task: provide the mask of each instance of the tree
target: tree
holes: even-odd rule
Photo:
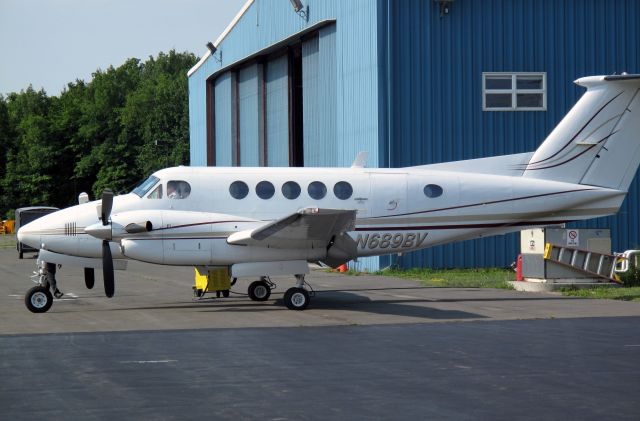
[[[31,86],[19,93],[11,93],[6,98],[0,97],[0,145],[2,152],[0,159],[0,214],[17,207],[31,205],[52,205],[63,207],[73,204],[81,191],[91,192],[94,198],[99,196],[104,188],[109,187],[117,191],[128,190],[138,181],[157,169],[170,165],[188,164],[188,93],[186,72],[198,59],[191,53],[177,53],[173,50],[166,54],[161,53],[143,63],[137,59],[129,59],[119,67],[96,71],[88,83],[78,80],[68,85],[58,97],[48,97],[44,91],[35,91]]]

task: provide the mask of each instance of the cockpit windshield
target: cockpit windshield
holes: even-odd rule
[[[137,186],[132,192],[140,197],[143,197],[146,193],[150,191],[153,186],[160,180],[156,177],[152,175],[144,181]]]

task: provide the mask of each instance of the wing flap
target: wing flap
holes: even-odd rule
[[[229,244],[250,246],[258,246],[278,248],[307,248],[328,247],[333,238],[354,229],[355,224],[356,210],[347,210],[312,208],[304,208],[293,214],[251,230],[247,230],[232,234],[227,240]]]

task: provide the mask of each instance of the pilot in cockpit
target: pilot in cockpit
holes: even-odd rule
[[[189,196],[191,189],[190,185],[186,181],[178,180],[172,180],[167,183],[167,197],[171,199],[183,199]]]

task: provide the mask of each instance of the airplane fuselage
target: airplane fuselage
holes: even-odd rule
[[[407,252],[443,243],[515,231],[524,227],[549,225],[615,213],[624,197],[624,192],[592,186],[511,176],[429,169],[425,166],[396,169],[336,168],[220,168],[176,167],[158,171],[145,190],[115,197],[111,217],[113,224],[112,252],[115,258],[127,257],[153,263],[177,265],[228,265],[241,262],[292,260],[322,261],[326,253],[325,248],[304,248],[292,243],[291,248],[247,247],[228,244],[227,239],[231,234],[256,227],[303,208],[356,209],[357,213],[355,228],[348,233],[357,245],[357,257]],[[85,228],[99,222],[96,207],[99,201],[71,207],[41,218],[21,232],[22,241],[56,253],[95,258],[101,256],[101,240],[87,233]],[[130,233],[117,229],[130,224],[143,224],[151,222],[152,230]],[[188,186],[188,193],[182,197],[169,197],[170,184]]]

